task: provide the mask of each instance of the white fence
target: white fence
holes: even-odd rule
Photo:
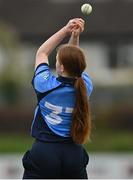
[[[88,174],[90,179],[94,179],[92,178],[99,179],[133,179],[133,154],[106,154],[102,153],[104,154],[89,154],[90,158],[90,161],[88,166],[87,167]],[[21,158],[22,160],[22,155],[20,154],[17,155],[1,155],[0,158],[0,179],[20,179],[22,178],[23,170],[22,163]]]
[[[107,179],[129,179],[129,178],[133,179],[133,154],[106,154],[102,153],[104,154],[91,154],[90,157],[90,162],[87,169],[90,178]]]

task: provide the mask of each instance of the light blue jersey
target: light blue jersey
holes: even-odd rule
[[[38,98],[38,105],[36,109],[34,119],[32,125],[32,135],[37,138],[45,136],[45,134],[48,134],[48,129],[54,134],[63,137],[70,137],[70,131],[72,120],[72,112],[75,105],[75,90],[74,85],[75,79],[65,77],[61,77],[61,76],[57,77],[51,72],[48,65],[44,63],[38,66],[35,72],[35,74],[32,83]],[[83,73],[82,76],[86,86],[88,97],[91,93],[93,88],[92,82],[89,76],[85,73]],[[39,122],[37,115],[38,111],[40,111],[40,115],[43,119],[42,124],[40,127]]]

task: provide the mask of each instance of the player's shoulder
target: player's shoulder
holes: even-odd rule
[[[40,64],[35,70],[35,72],[32,83],[34,88],[37,92],[43,93],[48,91],[54,88],[55,88],[61,84],[57,79],[55,75],[54,75],[50,69],[48,64],[44,63]]]
[[[34,74],[35,76],[44,71],[50,70],[49,65],[46,63],[42,63],[38,65],[35,69]]]
[[[88,74],[84,72],[83,74],[82,72],[82,77],[86,85],[88,95],[90,96],[93,90],[93,84],[90,76],[88,75],[90,74]]]

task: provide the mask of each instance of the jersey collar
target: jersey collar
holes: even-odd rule
[[[74,84],[75,80],[75,78],[66,77],[60,76],[56,78],[58,79],[57,80],[61,82],[72,84]]]

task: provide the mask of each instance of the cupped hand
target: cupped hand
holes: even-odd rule
[[[85,23],[83,19],[79,18],[73,18],[75,19],[71,19],[67,24],[65,27],[66,30],[68,34],[75,33],[79,35],[80,33],[84,31],[84,25]]]

